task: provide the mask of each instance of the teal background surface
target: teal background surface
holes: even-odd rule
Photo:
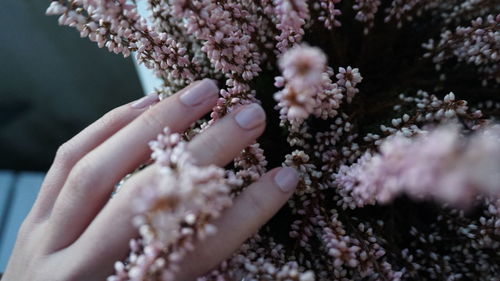
[[[58,26],[56,16],[45,16],[45,10],[51,1],[19,0],[0,0],[0,169],[46,171],[49,167],[57,147],[112,108],[140,97],[143,93],[132,59],[125,59],[120,55],[112,54],[86,39],[82,39],[74,28]]]

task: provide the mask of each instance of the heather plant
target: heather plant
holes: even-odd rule
[[[500,129],[496,123],[500,110],[500,3],[496,0],[317,0],[241,0],[221,1],[149,0],[149,21],[137,14],[137,1],[115,0],[58,0],[51,3],[46,14],[59,16],[59,24],[75,27],[81,35],[117,54],[132,55],[162,79],[163,85],[152,93],[163,99],[197,79],[214,78],[222,85],[217,105],[206,119],[182,134],[172,134],[168,129],[151,144],[153,160],[158,164],[157,185],[147,187],[131,206],[138,214],[134,222],[141,236],[131,241],[130,256],[124,261],[117,261],[114,275],[107,280],[173,280],[177,262],[193,247],[193,239],[202,239],[217,230],[210,224],[241,190],[259,178],[269,166],[281,163],[297,170],[301,178],[296,193],[284,208],[230,258],[200,280],[500,280]],[[268,129],[258,142],[247,147],[225,170],[217,167],[197,167],[185,150],[185,143],[229,112],[249,103],[262,103],[268,115]]]

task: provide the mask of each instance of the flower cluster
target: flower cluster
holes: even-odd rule
[[[468,206],[478,195],[493,196],[499,196],[500,168],[500,127],[486,128],[465,140],[460,133],[457,125],[448,125],[430,132],[420,131],[418,136],[413,139],[408,138],[402,134],[396,134],[390,137],[380,145],[380,153],[372,155],[369,153],[360,158],[358,162],[350,166],[341,166],[337,174],[332,175],[337,186],[342,189],[343,197],[352,199],[350,207],[362,207],[368,204],[383,203],[388,203],[401,193],[405,193],[417,199],[434,198],[441,201],[461,206]]]
[[[366,33],[368,33],[371,28],[373,27],[375,16],[381,4],[381,0],[356,0],[353,9],[358,12],[357,13],[355,18],[359,21],[367,24],[364,31]]]
[[[491,14],[484,17],[479,17],[471,22],[470,26],[462,26],[456,27],[455,31],[446,30],[441,33],[439,42],[436,42],[432,39],[423,46],[430,51],[424,55],[432,58],[437,68],[441,69],[443,64],[449,60],[454,59],[458,61],[477,66],[477,70],[484,75],[485,82],[489,79],[495,79],[497,83],[500,83],[500,48],[500,14],[494,15]]]
[[[200,69],[199,65],[190,55],[186,47],[164,33],[156,33],[148,27],[144,19],[139,16],[135,6],[121,1],[72,0],[74,1],[53,1],[47,10],[48,15],[60,15],[59,24],[75,27],[82,37],[86,37],[97,43],[99,47],[106,47],[110,51],[117,54],[121,53],[127,58],[134,50],[137,54],[137,60],[149,68],[154,69],[158,76],[168,79],[184,79],[188,81],[194,81]]]
[[[363,80],[358,69],[353,69],[349,66],[347,69],[339,68],[339,73],[335,76],[338,80],[336,83],[332,82],[333,70],[326,67],[326,56],[322,53],[320,49],[303,45],[299,45],[284,53],[279,62],[279,65],[283,76],[279,76],[275,78],[275,86],[284,89],[276,93],[273,97],[279,102],[277,107],[280,111],[282,125],[288,122],[295,131],[311,114],[319,118],[325,119],[335,117],[345,94],[347,102],[351,102],[353,97],[359,91],[355,86]]]
[[[222,85],[219,99],[210,116],[193,125],[185,136],[197,134],[241,105],[258,102],[266,109],[269,130],[259,140],[241,151],[227,171],[213,167],[195,167],[178,135],[167,133],[151,144],[158,174],[152,185],[145,188],[133,205],[139,216],[134,220],[142,235],[132,242],[128,260],[115,264],[116,273],[109,280],[168,280],[172,278],[178,261],[190,247],[192,239],[213,233],[210,222],[230,203],[231,199],[264,174],[269,166],[281,165],[293,167],[301,174],[297,190],[279,214],[243,245],[236,253],[199,280],[329,280],[497,280],[500,273],[498,254],[500,250],[500,134],[496,123],[500,118],[500,7],[497,0],[322,0],[316,1],[294,0],[147,0],[151,17],[147,20],[137,13],[136,1],[116,0],[54,0],[46,13],[59,16],[59,24],[76,28],[82,36],[113,52],[127,56],[134,52],[139,62],[154,70],[164,83],[154,94],[165,97],[196,79],[210,77]]]
[[[109,277],[107,281],[132,280],[154,280],[155,276],[161,276],[162,280],[174,280],[176,265],[189,250],[193,249],[193,244],[196,239],[202,239],[216,232],[216,227],[209,223],[219,216],[222,210],[231,205],[230,187],[227,183],[224,170],[215,166],[199,167],[193,164],[193,160],[186,148],[187,142],[182,142],[180,134],[172,134],[168,128],[156,140],[151,142],[152,158],[155,162],[156,175],[149,185],[142,188],[132,204],[137,215],[133,222],[138,229],[141,237],[130,242],[131,251],[125,263],[118,261],[115,265],[116,274]]]
[[[277,42],[276,46],[278,51],[283,52],[290,47],[301,41],[304,34],[304,30],[303,28],[309,16],[309,11],[307,1],[303,0],[276,0],[274,1],[276,17],[279,22],[276,26],[280,33],[276,38]]]
[[[320,0],[312,7],[316,10],[319,10],[320,16],[319,14],[318,20],[324,22],[325,27],[330,30],[335,27],[341,26],[341,22],[336,18],[342,14],[341,10],[336,7],[336,4],[339,5],[342,0]]]

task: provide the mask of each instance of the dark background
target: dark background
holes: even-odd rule
[[[73,28],[58,26],[56,16],[45,16],[45,11],[51,1],[19,0],[0,0],[0,169],[44,171],[48,169],[58,146],[111,109],[141,96],[142,92],[136,71],[130,58],[126,59],[119,55],[112,54],[86,39],[80,38],[78,32]]]

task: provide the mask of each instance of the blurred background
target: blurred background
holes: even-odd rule
[[[139,98],[143,93],[132,59],[112,54],[86,39],[80,38],[78,32],[73,28],[57,26],[57,17],[45,16],[45,11],[51,1],[19,0],[0,0],[0,272],[4,271],[17,235],[18,228],[31,208],[36,197],[41,183],[51,163],[58,146],[108,111],[115,107]]]
[[[112,108],[140,97],[142,90],[132,59],[112,54],[86,39],[82,39],[74,28],[58,26],[56,16],[45,16],[45,11],[50,2],[30,0],[0,0],[0,169],[43,171],[47,170],[58,146]]]

